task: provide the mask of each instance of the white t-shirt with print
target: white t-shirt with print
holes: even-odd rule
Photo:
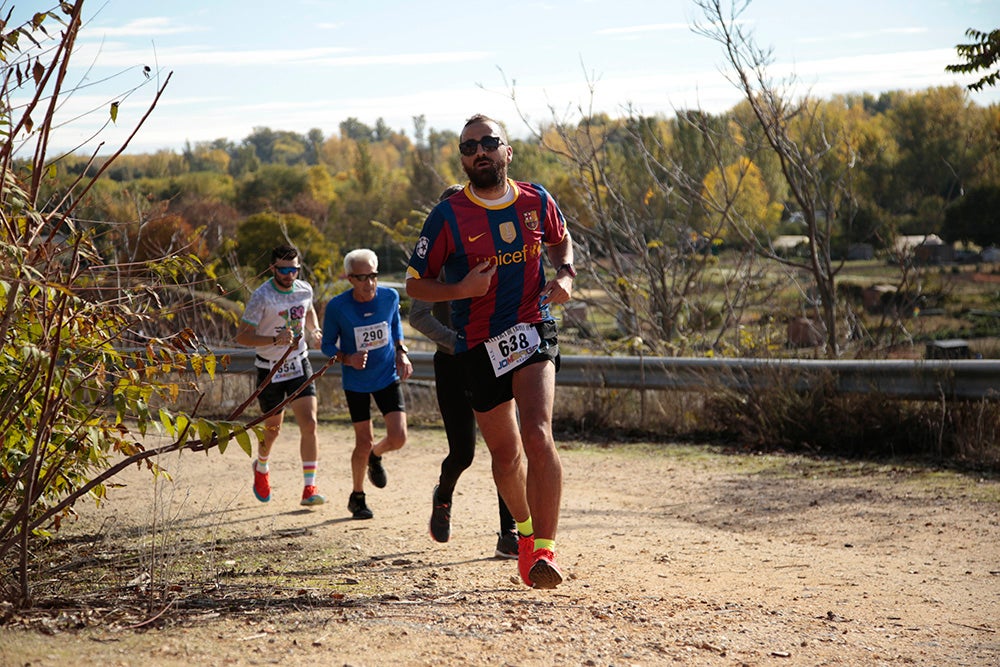
[[[269,279],[252,294],[242,317],[244,322],[256,328],[255,334],[271,337],[278,335],[285,328],[290,329],[294,336],[301,336],[297,349],[288,355],[288,360],[297,359],[308,353],[304,333],[305,317],[313,301],[313,289],[309,283],[297,279],[288,291],[281,291],[273,280]],[[286,347],[282,345],[269,345],[256,348],[256,355],[271,362],[277,361],[285,353]],[[261,368],[267,368],[271,366],[257,358],[255,365]]]

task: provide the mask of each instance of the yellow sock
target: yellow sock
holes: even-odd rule
[[[553,552],[555,551],[554,546],[554,539],[546,539],[536,538],[534,542],[534,546],[536,550],[543,549],[547,549]]]
[[[531,517],[529,516],[525,521],[516,523],[517,530],[520,535],[525,537],[533,535],[533,526]]]

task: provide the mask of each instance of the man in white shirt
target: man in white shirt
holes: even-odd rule
[[[311,506],[325,503],[325,497],[317,492],[315,482],[318,454],[317,429],[317,401],[315,385],[307,382],[313,373],[308,357],[308,347],[318,347],[323,337],[313,303],[313,291],[310,284],[297,278],[301,269],[298,251],[293,247],[281,244],[272,251],[270,269],[273,275],[252,294],[241,319],[236,338],[238,344],[256,348],[257,384],[259,388],[290,346],[295,346],[257,396],[262,412],[268,413],[279,405],[290,395],[302,388],[290,405],[300,432],[300,453],[302,461],[304,484],[300,505]],[[279,434],[284,416],[283,408],[265,419],[265,435],[258,447],[258,455],[253,465],[254,478],[253,491],[259,501],[269,502],[271,494],[268,462],[272,447]]]

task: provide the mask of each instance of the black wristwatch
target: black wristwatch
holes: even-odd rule
[[[564,270],[567,272],[570,277],[574,278],[578,275],[572,263],[566,263],[558,267],[556,274]]]
[[[396,344],[396,351],[404,353],[408,353],[408,349],[406,345],[401,342]]]

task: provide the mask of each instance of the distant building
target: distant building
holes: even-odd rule
[[[854,243],[849,245],[847,253],[847,260],[870,260],[874,258],[874,248],[872,244],[868,243]]]
[[[820,346],[825,342],[824,329],[821,324],[819,324],[810,319],[802,317],[792,319],[787,323],[786,331],[787,343],[789,347],[797,348],[808,347],[816,347]]]
[[[953,261],[954,257],[953,245],[945,243],[937,234],[924,234],[922,235],[906,235],[897,237],[893,247],[895,256],[904,258],[911,257],[918,263],[937,264]]]
[[[805,249],[809,246],[810,242],[809,237],[805,235],[781,235],[771,240],[771,247],[774,252],[779,255],[790,255]]]
[[[886,308],[893,300],[897,291],[896,286],[885,284],[876,284],[868,287],[863,290],[862,297],[863,304],[866,311],[871,314],[876,314],[884,312]]]
[[[1000,262],[1000,249],[995,246],[990,246],[981,250],[980,257],[983,262],[995,263]]]

